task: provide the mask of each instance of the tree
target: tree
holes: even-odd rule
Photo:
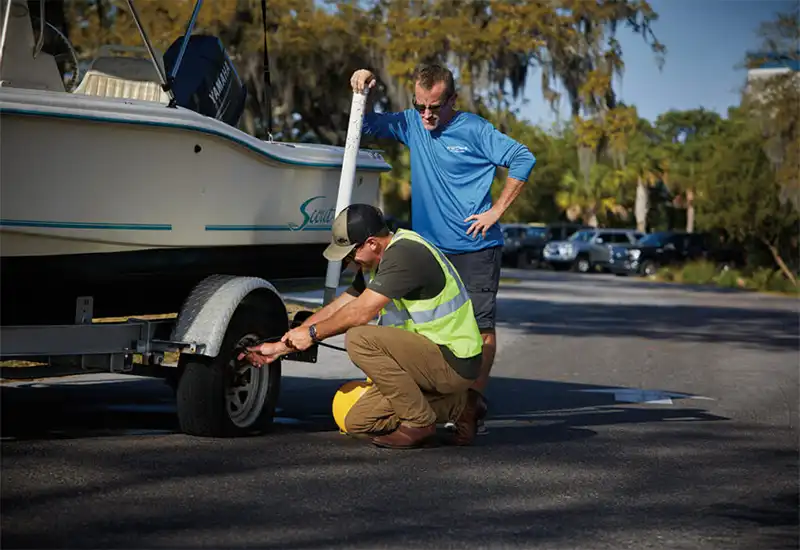
[[[606,164],[596,164],[590,170],[588,179],[578,176],[571,170],[564,174],[561,181],[560,190],[555,199],[558,206],[564,210],[571,222],[580,218],[584,224],[594,227],[598,227],[601,219],[606,221],[610,215],[624,216],[628,213],[618,200],[619,184],[616,171]]]
[[[786,277],[796,285],[798,280],[784,259],[784,253],[797,254],[798,225],[800,217],[791,203],[781,200],[781,186],[771,168],[771,162],[760,145],[762,138],[757,127],[753,126],[746,111],[733,108],[730,119],[723,124],[717,137],[707,150],[707,155],[698,171],[697,183],[701,226],[707,229],[722,228],[741,241],[753,239],[764,244],[770,252],[776,265]]]
[[[695,220],[695,204],[697,170],[712,139],[719,130],[722,119],[719,114],[702,108],[683,111],[672,110],[658,116],[655,124],[656,128],[664,138],[664,146],[670,168],[670,177],[672,186],[683,195],[687,212],[686,232],[694,232]]]
[[[800,71],[800,5],[795,10],[778,15],[775,20],[762,24],[759,31],[763,44],[760,53],[749,53],[746,64],[747,68],[756,68],[766,61],[775,69],[784,68],[782,72],[765,77],[761,76],[750,78],[744,92],[742,104],[749,111],[751,120],[757,125],[763,138],[762,147],[772,163],[781,189],[781,200],[791,201],[796,209],[800,209]]]

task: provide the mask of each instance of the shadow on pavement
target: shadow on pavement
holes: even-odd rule
[[[166,384],[156,379],[137,379],[131,381],[84,383],[79,385],[35,382],[21,386],[0,388],[2,405],[2,436],[5,442],[17,439],[62,439],[130,435],[159,435],[178,432],[174,396]],[[627,423],[659,422],[675,418],[708,421],[727,420],[697,407],[659,406],[672,400],[692,399],[690,394],[658,390],[643,391],[638,389],[494,377],[489,391],[490,411],[486,422],[493,434],[506,433],[515,438],[526,437],[518,428],[534,429],[537,433],[555,431],[566,439],[573,438],[565,429]],[[273,433],[338,431],[331,414],[331,401],[338,387],[349,380],[298,378],[284,375]],[[634,405],[650,401],[657,407],[638,408]],[[500,442],[494,436],[491,443]]]
[[[571,303],[543,300],[528,300],[525,307],[519,307],[519,300],[499,297],[498,302],[498,317],[502,319],[498,326],[526,331],[531,334],[573,336],[581,338],[592,337],[636,337],[655,341],[664,340],[680,342],[727,343],[742,347],[758,349],[796,351],[800,346],[800,314],[796,311],[773,309],[758,309],[693,305],[628,305],[601,303]]]
[[[783,466],[796,477],[797,451],[776,452],[768,435],[709,414],[684,394],[556,382],[493,378],[489,432],[470,447],[391,452],[337,434],[329,415],[332,394],[346,380],[285,377],[280,416],[297,421],[279,425],[265,436],[225,441],[172,435],[175,414],[169,410],[171,392],[143,381],[64,388],[2,388],[4,438],[16,431],[21,441],[3,441],[2,548],[111,547],[193,547],[197,546],[281,548],[384,547],[558,546],[583,547],[595,542],[638,541],[643,548],[653,533],[681,534],[685,541],[745,530],[743,542],[753,547],[787,548],[798,528],[788,508],[796,503],[788,493],[764,500],[735,489],[741,483],[763,483],[759,476]],[[641,399],[674,400],[673,406],[631,404],[638,394]],[[33,412],[44,416],[48,422],[30,423]],[[637,424],[656,426],[645,430],[625,430]],[[623,427],[598,434],[598,426]],[[139,432],[137,437],[100,437]],[[44,391],[33,402],[32,391]]]

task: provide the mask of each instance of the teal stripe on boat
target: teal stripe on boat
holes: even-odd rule
[[[29,220],[0,219],[0,227],[29,227],[50,228],[73,229],[94,229],[117,230],[165,231],[172,231],[172,225],[168,224],[148,224],[126,223],[121,224],[113,223],[89,222],[68,222]]]

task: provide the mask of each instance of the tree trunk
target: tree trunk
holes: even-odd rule
[[[693,233],[694,230],[695,220],[694,193],[693,189],[688,189],[686,192],[686,207],[687,211],[686,228],[686,233]]]
[[[591,208],[586,210],[584,214],[584,223],[589,226],[593,228],[598,228],[598,221],[595,208]]]
[[[764,238],[761,238],[762,242],[767,246],[780,270],[793,284],[794,286],[798,286],[798,281],[794,274],[788,267],[782,258],[776,246],[775,246]]]
[[[243,131],[252,136],[256,136],[256,129],[255,118],[251,109],[244,109],[242,119],[240,123],[240,127]]]
[[[637,231],[646,232],[647,222],[647,216],[649,209],[648,198],[648,190],[643,178],[639,175],[637,182],[635,205],[635,215],[637,226]]]

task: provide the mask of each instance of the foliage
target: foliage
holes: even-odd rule
[[[751,119],[759,128],[763,141],[763,148],[773,165],[781,192],[781,201],[791,201],[795,209],[800,210],[800,77],[797,72],[787,71],[766,79],[752,79],[748,84],[743,105],[751,114]],[[759,32],[763,45],[761,54],[750,54],[747,66],[760,63],[766,57],[773,61],[783,62],[787,65],[800,61],[800,4],[792,11],[780,15],[773,21],[763,23]]]
[[[698,207],[702,213],[700,220],[701,226],[705,228],[720,227],[739,240],[758,239],[770,250],[776,263],[791,281],[795,278],[783,259],[785,253],[796,256],[799,214],[792,204],[781,200],[781,186],[761,145],[762,137],[746,112],[733,110],[730,118],[722,127],[715,140],[708,147],[708,155],[703,163],[698,180]]]
[[[680,275],[680,281],[689,284],[705,284],[713,281],[719,272],[717,266],[713,263],[705,261],[688,262],[682,269]]]
[[[800,288],[787,279],[781,271],[773,269],[762,267],[749,271],[742,271],[731,268],[725,268],[721,269],[707,261],[688,262],[681,266],[666,266],[658,270],[652,279],[659,281],[699,285],[712,285],[724,288],[744,290],[775,292],[794,295],[800,295]]]

